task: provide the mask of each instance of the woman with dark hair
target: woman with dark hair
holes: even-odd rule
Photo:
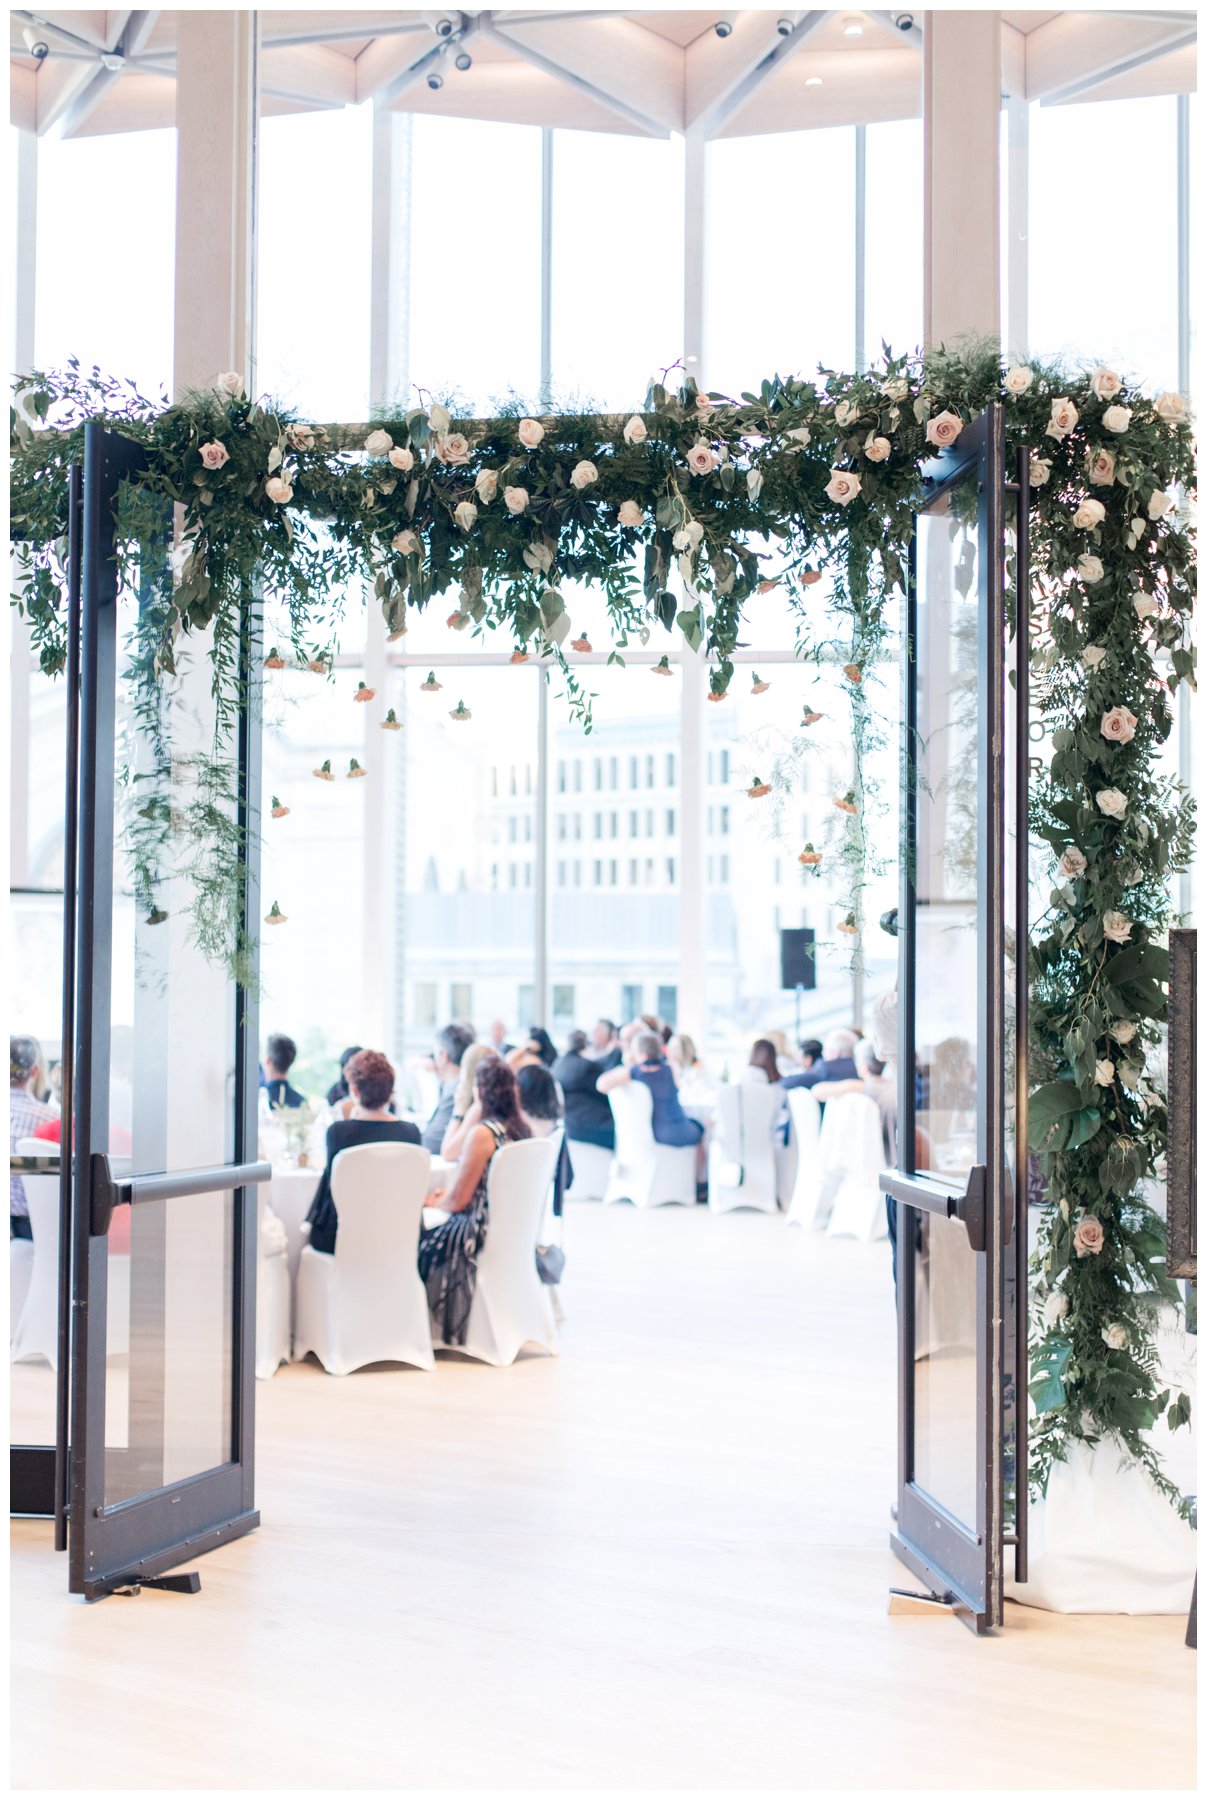
[[[533,1134],[522,1114],[517,1076],[504,1060],[493,1056],[481,1060],[475,1079],[475,1092],[482,1118],[464,1138],[460,1158],[449,1188],[429,1195],[427,1205],[449,1215],[443,1222],[421,1235],[417,1265],[426,1288],[436,1337],[446,1345],[463,1344],[475,1287],[477,1258],[486,1238],[489,1219],[487,1191],[489,1165],[496,1151],[507,1143],[529,1139]]]
[[[361,1053],[363,1046],[352,1046],[347,1048],[340,1054],[339,1061],[340,1074],[337,1080],[328,1090],[325,1101],[329,1107],[334,1107],[351,1096],[346,1074],[347,1066],[351,1059]]]
[[[307,1217],[310,1228],[309,1247],[326,1254],[334,1253],[339,1218],[331,1196],[331,1169],[336,1156],[344,1149],[367,1143],[388,1142],[420,1144],[420,1134],[416,1125],[396,1119],[387,1109],[395,1086],[395,1070],[383,1053],[362,1049],[349,1059],[344,1070],[353,1103],[350,1117],[335,1120],[326,1131],[327,1161]]]
[[[748,1065],[742,1079],[759,1083],[776,1084],[781,1080],[775,1045],[768,1038],[759,1038],[752,1046]]]
[[[509,1053],[507,1060],[516,1073],[525,1067],[539,1064],[550,1069],[557,1059],[557,1051],[546,1029],[534,1025],[529,1029],[524,1043]]]
[[[529,1065],[519,1072],[518,1081],[521,1109],[534,1137],[548,1137],[563,1123],[565,1112],[563,1096],[556,1077],[542,1065]],[[563,1133],[560,1153],[554,1175],[553,1212],[555,1217],[562,1217],[565,1191],[573,1181],[573,1170],[566,1137]]]

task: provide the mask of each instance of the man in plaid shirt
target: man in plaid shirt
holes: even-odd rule
[[[40,1049],[35,1039],[13,1035],[10,1039],[10,1151],[14,1150],[18,1140],[33,1136],[38,1125],[57,1116],[54,1109],[37,1099],[34,1090],[41,1084]],[[27,1201],[22,1182],[18,1176],[10,1175],[10,1237],[31,1238]]]

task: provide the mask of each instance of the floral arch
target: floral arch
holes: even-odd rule
[[[158,790],[139,811],[133,846],[135,894],[154,912],[157,859],[169,850],[196,869],[194,928],[203,948],[246,968],[230,741],[248,676],[245,629],[271,597],[288,617],[288,656],[326,674],[339,595],[357,582],[373,592],[392,634],[404,632],[408,613],[456,593],[450,628],[510,633],[516,661],[536,652],[560,667],[572,711],[590,726],[562,582],[587,581],[604,592],[617,662],[631,639],[662,627],[708,655],[711,699],[723,704],[742,630],[770,584],[779,587],[797,618],[800,659],[838,662],[846,679],[856,771],[833,857],[857,957],[874,801],[862,782],[875,685],[906,576],[923,463],[995,399],[1003,403],[1008,444],[1031,451],[1032,689],[1052,747],[1051,767],[1032,795],[1031,839],[1048,854],[1050,907],[1033,929],[1030,964],[1033,1149],[1050,1198],[1033,1267],[1031,1480],[1039,1491],[1071,1441],[1113,1437],[1179,1503],[1145,1434],[1160,1416],[1176,1427],[1190,1416],[1187,1396],[1158,1391],[1154,1308],[1180,1297],[1165,1268],[1164,1227],[1141,1190],[1163,1173],[1166,1101],[1145,1060],[1158,1049],[1166,1011],[1171,876],[1189,865],[1193,804],[1160,764],[1177,686],[1194,678],[1188,627],[1194,588],[1191,430],[1180,395],[1146,396],[1112,370],[1002,364],[994,346],[894,358],[854,375],[823,371],[818,381],[774,377],[736,399],[658,384],[629,418],[579,414],[458,421],[438,402],[384,415],[361,427],[320,427],[247,395],[237,374],[172,406],[157,406],[95,370],[33,375],[20,382],[12,415],[12,518],[24,610],[45,672],[64,668],[67,472],[80,459],[84,421],[95,417],[145,446],[145,471],[120,491],[120,560],[143,594],[133,654],[149,716],[188,636],[205,631],[220,724],[187,803]],[[809,589],[828,576],[827,620],[816,619]]]

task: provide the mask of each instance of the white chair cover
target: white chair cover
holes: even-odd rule
[[[573,1179],[567,1191],[566,1198],[601,1200],[606,1191],[613,1164],[613,1152],[601,1146],[570,1138],[568,1148],[573,1171]]]
[[[312,1349],[329,1373],[342,1376],[375,1361],[399,1361],[430,1370],[434,1364],[427,1296],[417,1270],[420,1217],[427,1191],[430,1154],[420,1146],[392,1143],[357,1145],[339,1153],[332,1164],[332,1195],[340,1221],[333,1256],[304,1247],[299,1258],[295,1355],[299,1361]]]
[[[531,1139],[503,1146],[492,1157],[488,1173],[489,1227],[478,1258],[475,1288],[463,1345],[452,1346],[466,1355],[498,1367],[512,1364],[525,1344],[533,1343],[554,1356],[559,1352],[550,1290],[539,1279],[535,1259],[559,1146],[558,1135],[545,1139]]]
[[[32,1234],[32,1245],[26,1243],[26,1249],[32,1251],[27,1288],[19,1317],[10,1337],[10,1361],[20,1361],[40,1357],[46,1360],[54,1371],[57,1367],[59,1213],[59,1179],[57,1175],[23,1175],[22,1180],[27,1201]],[[53,1146],[41,1144],[40,1151],[53,1150]]]
[[[774,1212],[779,1208],[776,1153],[777,1126],[782,1110],[782,1096],[777,1086],[742,1083],[723,1084],[716,1095],[713,1131],[709,1160],[709,1209],[717,1213],[743,1207]]]
[[[809,1088],[797,1087],[788,1090],[788,1103],[792,1137],[796,1143],[797,1157],[796,1170],[787,1217],[789,1223],[808,1228],[816,1223],[822,1188],[822,1174],[820,1148],[821,1107]]]
[[[262,1380],[271,1379],[282,1362],[289,1361],[291,1352],[291,1292],[287,1238],[284,1226],[270,1210],[265,1184],[258,1186],[258,1225],[256,1347],[256,1378]]]
[[[851,1093],[827,1101],[819,1140],[825,1182],[833,1187],[834,1199],[827,1233],[832,1236],[849,1235],[867,1243],[887,1236],[887,1221],[884,1196],[879,1188],[879,1175],[885,1165],[882,1121],[879,1106],[867,1096]]]
[[[616,1127],[616,1153],[604,1199],[606,1203],[629,1199],[639,1209],[669,1203],[696,1204],[696,1147],[657,1144],[652,1127],[653,1099],[648,1087],[640,1081],[631,1081],[607,1093]]]

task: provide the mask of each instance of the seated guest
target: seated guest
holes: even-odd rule
[[[476,1072],[482,1061],[497,1054],[489,1045],[475,1043],[467,1049],[461,1061],[459,1075],[455,1090],[451,1119],[440,1148],[440,1156],[447,1161],[457,1161],[465,1139],[480,1120],[480,1109],[475,1097]]]
[[[608,1065],[593,1059],[587,1052],[587,1037],[581,1030],[570,1034],[565,1054],[553,1064],[552,1074],[564,1094],[564,1113],[567,1139],[598,1146],[610,1151],[615,1149],[614,1124],[611,1109],[605,1097],[598,1092],[598,1084]]]
[[[307,1217],[310,1228],[310,1248],[329,1254],[334,1252],[338,1223],[336,1210],[331,1197],[331,1170],[336,1156],[343,1150],[367,1143],[388,1142],[419,1144],[420,1138],[417,1126],[391,1116],[386,1109],[394,1088],[395,1072],[387,1057],[373,1050],[362,1050],[347,1063],[345,1073],[355,1105],[351,1117],[333,1121],[326,1133],[327,1161]]]
[[[515,1046],[507,1040],[507,1032],[505,1022],[497,1018],[491,1024],[488,1031],[487,1044],[500,1056],[506,1056]]]
[[[529,1028],[525,1041],[510,1053],[507,1059],[517,1074],[523,1067],[538,1063],[550,1069],[557,1060],[556,1049],[548,1033],[542,1028],[534,1025]]]
[[[427,1205],[449,1215],[440,1225],[422,1232],[417,1265],[426,1287],[435,1336],[446,1345],[463,1344],[476,1281],[477,1258],[486,1238],[489,1222],[487,1191],[489,1165],[496,1151],[505,1144],[528,1139],[532,1133],[521,1111],[517,1077],[505,1060],[490,1055],[479,1062],[475,1083],[475,1097],[480,1109],[480,1118],[464,1141],[456,1171],[447,1190],[437,1190],[428,1197]]]
[[[10,1036],[10,1152],[14,1151],[18,1141],[35,1135],[37,1127],[59,1119],[54,1109],[38,1097],[43,1088],[42,1052],[36,1040],[28,1036]],[[28,1239],[32,1237],[25,1191],[20,1176],[10,1175],[10,1237]]]
[[[742,1075],[742,1081],[761,1085],[778,1084],[781,1078],[774,1044],[767,1038],[759,1038],[753,1045],[748,1064]]]
[[[678,1087],[689,1086],[698,1081],[703,1074],[703,1066],[698,1056],[694,1040],[686,1034],[678,1033],[671,1036],[666,1045],[666,1059]]]
[[[855,1049],[854,1063],[857,1071],[856,1078],[830,1080],[817,1084],[813,1090],[821,1103],[843,1094],[861,1093],[874,1100],[880,1112],[886,1159],[890,1163],[895,1160],[895,1142],[897,1111],[896,1087],[885,1062],[876,1055],[873,1042],[861,1038]]]
[[[345,1072],[348,1062],[362,1050],[363,1046],[353,1046],[345,1049],[340,1055],[339,1060],[340,1075],[328,1090],[326,1096],[326,1102],[329,1107],[334,1107],[341,1102],[350,1098],[350,1092]]]
[[[598,1085],[600,1093],[607,1093],[630,1081],[640,1081],[650,1089],[653,1105],[653,1134],[656,1142],[673,1146],[698,1145],[703,1137],[703,1126],[684,1112],[672,1074],[665,1058],[661,1037],[645,1029],[633,1039],[632,1063],[601,1073]]]
[[[290,1084],[287,1077],[297,1055],[297,1044],[285,1034],[271,1034],[268,1039],[263,1066],[263,1084],[271,1107],[297,1108],[305,1104],[306,1097]]]
[[[555,1076],[542,1065],[529,1065],[519,1071],[518,1080],[521,1111],[533,1137],[542,1138],[550,1136],[564,1120],[563,1098]],[[553,1210],[555,1217],[562,1217],[565,1191],[573,1179],[573,1169],[567,1145],[568,1139],[564,1135],[554,1177]]]
[[[822,1059],[823,1050],[821,1041],[813,1038],[802,1041],[799,1046],[800,1060],[800,1066],[806,1073],[818,1065]]]
[[[787,1034],[780,1030],[769,1030],[764,1035],[766,1039],[773,1047],[780,1075],[797,1072],[799,1068],[796,1058],[792,1055]]]
[[[623,1048],[616,1024],[608,1019],[600,1017],[592,1028],[590,1046],[586,1053],[591,1059],[598,1062],[605,1068],[618,1066],[623,1059]]]
[[[819,1082],[855,1079],[857,1072],[853,1058],[855,1038],[851,1031],[837,1030],[828,1034],[824,1042],[821,1060],[808,1069],[782,1078],[785,1089],[800,1087],[815,1087]]]
[[[433,1154],[439,1154],[452,1116],[462,1060],[474,1041],[474,1032],[464,1022],[453,1022],[444,1028],[437,1037],[433,1060],[435,1069],[441,1083],[440,1094],[433,1112],[423,1129],[421,1141]]]

